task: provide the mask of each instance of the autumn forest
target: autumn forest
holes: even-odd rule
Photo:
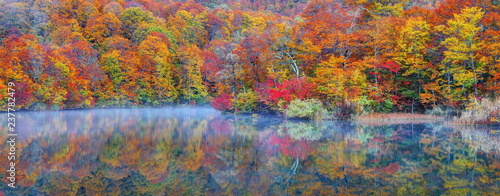
[[[198,0],[192,1],[154,0],[6,0],[0,2],[0,89],[6,89],[8,81],[16,84],[16,105],[25,110],[48,110],[105,107],[161,106],[179,104],[210,104],[217,110],[241,113],[264,112],[281,112],[297,99],[321,104],[328,111],[377,112],[424,112],[437,107],[464,110],[472,100],[498,97],[500,90],[500,0],[420,0],[414,1],[372,0],[262,0]]]

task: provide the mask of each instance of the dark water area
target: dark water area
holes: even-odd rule
[[[17,135],[16,189],[8,188],[6,176],[9,162],[7,158],[7,125],[0,128],[2,145],[0,163],[1,171],[0,195],[500,195],[500,127],[452,127],[439,123],[374,125],[345,121],[325,121],[318,123],[284,119],[263,115],[257,117],[224,115],[210,108],[196,108],[115,109],[100,109],[75,111],[17,112]],[[6,116],[2,114],[1,121],[7,123]]]

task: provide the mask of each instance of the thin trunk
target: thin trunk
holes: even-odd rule
[[[295,73],[295,74],[298,79],[300,74],[299,71],[300,71],[299,68],[299,67],[296,60],[295,59],[290,53],[286,52],[283,53],[286,54],[290,59],[291,57],[292,63],[292,68]]]
[[[435,98],[435,94],[434,90],[431,90],[433,97],[433,104],[435,107],[436,103]]]
[[[476,96],[478,94],[477,85],[477,77],[476,72],[475,63],[474,59],[472,59],[471,66],[473,71],[474,79],[474,92]]]
[[[413,115],[414,111],[414,108],[415,98],[414,96],[412,100],[411,112]]]
[[[246,93],[246,88],[243,81],[240,81],[243,89],[243,92]]]

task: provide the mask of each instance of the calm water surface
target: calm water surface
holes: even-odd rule
[[[18,130],[17,145],[19,154],[16,190],[11,189],[4,183],[0,184],[0,195],[496,195],[500,194],[500,128],[494,127],[473,128],[459,127],[451,128],[441,124],[410,124],[376,125],[377,123],[357,123],[341,121],[326,121],[318,124],[302,121],[285,120],[269,116],[233,116],[223,115],[210,108],[162,108],[158,109],[105,109],[47,112],[18,112]],[[4,182],[8,163],[6,154],[8,147],[2,142],[0,163],[3,171],[0,176]],[[1,141],[6,141],[6,126],[1,126]],[[1,115],[2,122],[6,122],[5,115]]]

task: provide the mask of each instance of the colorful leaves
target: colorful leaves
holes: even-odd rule
[[[233,109],[233,104],[234,104],[232,96],[228,94],[222,94],[218,97],[215,97],[211,103],[211,106],[215,109],[221,111],[232,111]]]
[[[290,101],[298,99],[305,99],[309,98],[313,96],[312,90],[316,87],[314,83],[308,81],[306,77],[301,78],[293,78],[289,80],[284,79],[281,83],[279,82],[275,82],[275,80],[271,79],[259,85],[257,92],[260,97],[260,101],[269,106],[273,110],[281,110],[286,109],[286,106]]]
[[[386,61],[388,62],[383,62],[383,63],[376,66],[378,68],[386,70],[393,73],[398,73],[401,66],[393,61]]]
[[[256,98],[258,103],[238,106],[247,111],[266,110],[278,111],[295,99],[319,98],[330,110],[347,103],[361,103],[363,99],[384,107],[373,107],[385,111],[399,110],[423,112],[431,106],[447,105],[453,107],[464,106],[467,96],[497,96],[500,91],[500,43],[499,12],[494,2],[482,1],[447,0],[433,4],[423,1],[416,2],[368,1],[336,1],[276,2],[230,1],[216,8],[208,1],[167,2],[163,1],[75,1],[59,0],[47,2],[2,2],[0,8],[0,66],[4,71],[0,75],[1,81],[26,81],[33,93],[26,106],[47,102],[44,93],[52,88],[61,88],[62,107],[85,107],[119,105],[163,105],[173,103],[203,103],[207,98],[227,94],[233,95],[240,104],[249,97]],[[255,92],[255,97],[250,96],[247,92]]]
[[[400,169],[400,165],[397,163],[390,163],[388,166],[376,169],[376,171],[383,173],[390,174],[392,174],[396,172]]]
[[[132,7],[126,9],[120,14],[120,18],[123,24],[124,31],[125,35],[125,37],[130,38],[131,38],[134,32],[138,27],[140,24],[145,23],[150,23],[154,20],[153,16],[151,12],[146,11],[139,7]]]

